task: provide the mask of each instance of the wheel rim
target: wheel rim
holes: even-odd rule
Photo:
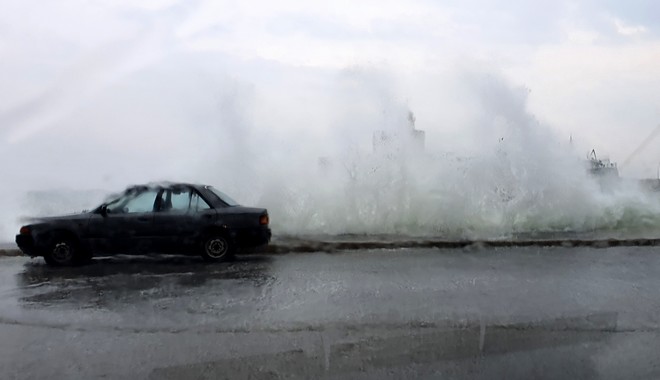
[[[221,258],[227,253],[228,247],[227,241],[223,238],[214,238],[208,240],[206,244],[206,252],[209,257],[214,258]]]
[[[61,242],[54,245],[52,252],[52,256],[56,261],[61,262],[65,262],[70,261],[73,255],[72,249],[70,245],[65,242]]]

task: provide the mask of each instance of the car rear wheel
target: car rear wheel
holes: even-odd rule
[[[228,261],[232,259],[235,251],[235,247],[233,242],[225,236],[218,234],[213,234],[203,239],[202,252],[202,256],[206,261],[213,262]]]

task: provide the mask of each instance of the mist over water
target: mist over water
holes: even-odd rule
[[[4,224],[9,239],[21,216],[73,212],[94,206],[104,191],[110,193],[130,184],[164,180],[210,183],[244,204],[269,208],[274,235],[384,234],[451,239],[513,238],[527,234],[596,234],[619,237],[655,234],[660,221],[660,194],[643,192],[634,182],[622,182],[604,188],[587,173],[584,157],[588,141],[574,147],[565,136],[555,136],[552,127],[543,124],[527,111],[528,89],[510,84],[504,77],[487,69],[452,70],[435,79],[431,93],[402,95],[395,75],[370,68],[353,68],[338,72],[282,72],[268,67],[279,75],[253,77],[251,68],[234,76],[185,76],[168,85],[182,93],[143,109],[128,110],[140,124],[138,139],[118,136],[112,124],[136,120],[104,120],[102,109],[115,100],[121,110],[125,89],[109,89],[90,109],[97,117],[98,136],[73,134],[83,146],[98,138],[100,150],[107,149],[115,163],[103,164],[103,157],[87,156],[99,165],[92,172],[62,169],[62,178],[23,187]],[[160,78],[171,78],[172,71],[160,68],[161,72],[123,79],[153,84]],[[156,93],[161,84],[148,91]]]

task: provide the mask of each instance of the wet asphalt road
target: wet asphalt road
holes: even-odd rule
[[[334,378],[384,379],[389,378],[526,378],[660,379],[660,251],[654,247],[621,248],[531,248],[438,250],[434,249],[371,250],[329,254],[322,253],[240,257],[235,263],[210,265],[191,257],[122,257],[95,260],[91,265],[75,268],[48,268],[41,259],[0,258],[0,373],[2,379],[22,378],[149,378],[154,379],[207,378],[211,379]]]

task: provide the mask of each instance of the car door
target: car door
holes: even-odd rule
[[[154,212],[157,206],[156,201],[159,189],[147,189],[134,198],[129,201],[126,206],[125,226],[128,230],[128,243],[129,251],[126,253],[135,253],[139,254],[152,252],[155,238],[154,223]]]
[[[159,206],[158,210],[154,213],[154,228],[156,231],[156,237],[157,245],[161,251],[180,251],[176,253],[190,253],[182,251],[189,248],[194,244],[198,234],[201,229],[204,222],[209,217],[203,218],[198,210],[211,210],[210,206],[199,197],[195,190],[187,186],[175,186],[163,190],[157,203]]]
[[[103,253],[122,253],[127,254],[148,253],[152,248],[154,236],[153,221],[155,202],[158,193],[158,189],[145,189],[128,193],[106,205],[106,215],[95,215],[90,218],[88,229],[88,235],[95,251]]]

